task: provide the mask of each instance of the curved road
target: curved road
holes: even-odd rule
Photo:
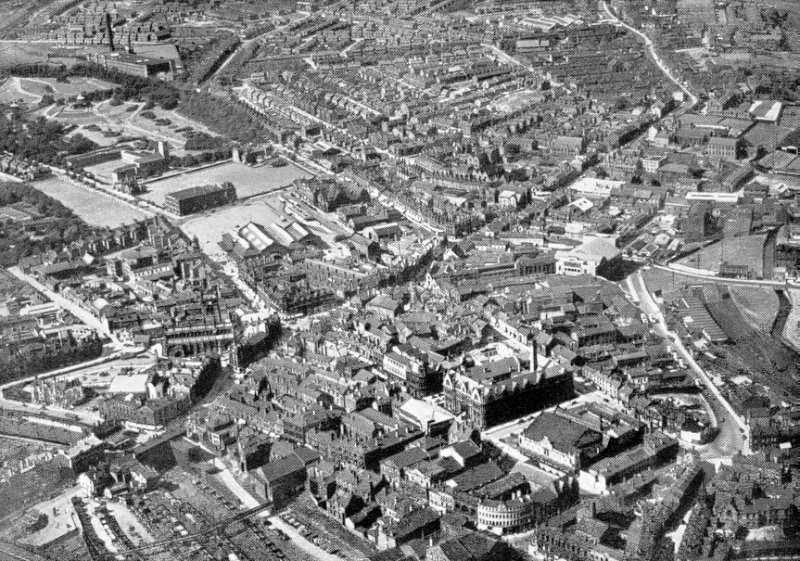
[[[706,281],[715,282],[722,282],[728,285],[753,286],[762,286],[782,288],[800,288],[800,284],[786,281],[761,280],[757,279],[745,279],[725,278],[717,275],[707,274],[699,270],[684,266],[673,264],[668,265],[651,265],[655,268],[673,273]]]
[[[672,346],[683,359],[695,375],[704,385],[714,399],[714,403],[710,404],[718,420],[717,426],[720,431],[713,442],[698,449],[704,457],[721,457],[734,455],[738,452],[749,453],[749,448],[742,431],[747,431],[747,427],[743,420],[736,413],[707,374],[695,360],[691,352],[687,350],[679,336],[668,328],[663,313],[652,297],[639,270],[638,271],[626,280],[626,285],[634,291],[639,300],[641,309],[656,320],[655,327],[660,336],[671,342]]]

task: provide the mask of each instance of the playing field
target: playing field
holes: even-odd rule
[[[244,198],[270,192],[290,184],[296,179],[310,176],[307,173],[292,165],[277,168],[269,166],[251,167],[237,162],[228,162],[219,165],[196,171],[191,171],[164,179],[151,181],[146,184],[148,191],[143,197],[159,205],[163,204],[165,196],[172,192],[189,187],[202,185],[219,184],[226,181],[230,182],[235,186],[238,198]]]
[[[69,208],[78,216],[90,225],[110,228],[144,219],[149,216],[137,209],[108,195],[83,187],[77,186],[59,177],[54,176],[44,180],[31,183],[33,187],[54,198]]]

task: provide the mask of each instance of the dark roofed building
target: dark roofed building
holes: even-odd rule
[[[279,510],[288,504],[293,499],[300,495],[304,489],[307,475],[306,464],[295,452],[289,455],[269,463],[262,467],[261,471],[265,484],[265,491],[268,500],[273,502],[275,510]]]
[[[226,182],[221,185],[205,185],[192,187],[169,193],[165,198],[165,209],[176,215],[182,216],[206,210],[234,202],[237,198],[235,187],[230,183]]]
[[[603,436],[600,432],[593,430],[578,422],[557,413],[542,412],[525,430],[519,437],[519,445],[528,453],[534,456],[544,465],[554,468],[567,471],[578,470],[599,454],[602,448]]]

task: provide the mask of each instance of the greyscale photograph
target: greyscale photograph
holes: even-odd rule
[[[0,561],[800,561],[800,0],[0,0]]]

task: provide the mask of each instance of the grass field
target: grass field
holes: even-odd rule
[[[148,215],[110,196],[93,191],[88,188],[80,187],[58,177],[51,177],[44,180],[31,183],[33,187],[61,202],[87,223],[94,226],[111,228],[125,224],[130,224],[138,220],[146,219]]]
[[[278,188],[288,185],[298,178],[308,177],[308,174],[296,167],[290,165],[276,168],[268,166],[252,167],[234,162],[230,162],[197,171],[191,171],[165,179],[151,181],[146,184],[148,191],[143,197],[157,204],[162,205],[166,194],[188,187],[209,184],[218,184],[229,180],[235,187],[239,198],[248,197],[273,191]]]

